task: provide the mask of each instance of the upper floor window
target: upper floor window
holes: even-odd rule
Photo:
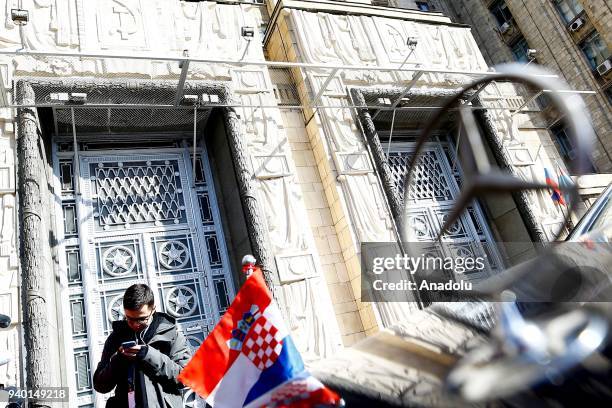
[[[430,11],[431,9],[429,2],[425,1],[416,1],[416,5],[419,11]]]
[[[580,45],[580,47],[585,55],[592,69],[596,69],[598,65],[602,64],[604,61],[610,57],[610,52],[605,43],[601,38],[598,32],[595,31],[587,37]]]
[[[511,47],[512,54],[513,54],[516,61],[526,63],[529,61],[527,54],[529,47],[527,42],[524,37],[521,36]]]
[[[575,17],[583,11],[582,5],[576,0],[554,0],[555,5],[561,15],[565,21],[567,23],[571,22]]]
[[[610,104],[612,105],[612,86],[609,86],[604,92]]]
[[[558,147],[559,152],[563,160],[567,166],[571,168],[571,164],[576,156],[576,152],[573,141],[571,140],[569,136],[567,127],[562,124],[560,124],[550,129]],[[590,167],[589,172],[595,172],[595,169],[592,163],[589,163]]]
[[[511,24],[513,18],[511,13],[504,1],[496,1],[490,8],[491,12],[496,19],[498,24],[501,27],[505,23]]]

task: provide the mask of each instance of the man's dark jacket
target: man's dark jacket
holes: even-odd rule
[[[181,369],[186,365],[190,358],[190,352],[185,338],[177,329],[174,318],[164,313],[156,312],[148,329],[142,334],[138,335],[128,326],[127,321],[113,321],[113,331],[106,340],[102,356],[94,375],[94,389],[101,393],[108,393],[116,387],[115,394],[107,403],[107,407],[128,407],[128,377],[130,369],[134,370],[134,384],[137,406],[154,408],[159,407],[183,407],[182,394],[183,385],[176,379]],[[140,344],[147,344],[134,360],[129,360],[117,351],[124,341],[136,340]]]

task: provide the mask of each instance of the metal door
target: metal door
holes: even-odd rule
[[[434,142],[426,144],[417,166],[415,176],[409,190],[408,197],[410,201],[408,207],[407,222],[412,231],[414,241],[435,241],[436,235],[444,223],[458,195],[461,184],[461,170],[455,159],[452,145],[448,142]],[[483,256],[487,262],[487,268],[481,273],[470,273],[469,280],[479,280],[501,269],[502,263],[500,255],[480,205],[475,201],[444,236],[445,248],[452,252],[445,255],[454,256]],[[414,150],[414,143],[410,142],[391,143],[388,159],[394,179],[402,200],[404,199],[403,182],[406,171]]]
[[[137,282],[147,283],[154,290],[157,309],[174,316],[194,351],[228,306],[234,294],[210,170],[204,153],[198,157],[194,176],[188,150],[179,148],[160,151],[144,151],[82,152],[79,156],[79,169],[69,171],[79,175],[80,194],[66,200],[70,208],[68,212],[76,217],[78,245],[65,247],[72,329],[72,349],[74,356],[76,406],[103,406],[106,396],[95,395],[92,389],[91,378],[114,320],[123,319],[122,295],[126,288]],[[56,167],[61,179],[68,179],[62,173],[62,166],[73,162],[58,155]],[[67,223],[72,225],[64,205],[64,232]]]

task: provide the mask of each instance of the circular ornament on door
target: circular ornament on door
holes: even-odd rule
[[[111,323],[115,321],[122,320],[124,319],[123,295],[118,295],[111,299],[107,307],[107,318]]]
[[[115,277],[125,276],[133,271],[136,265],[136,258],[134,252],[128,247],[121,245],[109,247],[102,255],[103,270],[108,274]]]
[[[178,286],[169,290],[166,297],[166,310],[172,315],[176,317],[184,317],[192,315],[195,311],[197,306],[197,298],[194,290],[186,286]]]
[[[179,269],[185,267],[189,260],[189,251],[186,245],[181,242],[176,240],[174,240],[165,242],[159,247],[158,256],[160,262],[166,269]]]

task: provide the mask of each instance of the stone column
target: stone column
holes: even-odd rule
[[[279,282],[276,268],[262,216],[262,211],[257,201],[257,195],[252,172],[248,163],[247,144],[240,130],[240,121],[233,107],[223,108],[223,116],[237,179],[247,228],[254,254],[262,268],[266,282],[270,290],[275,293],[274,288]]]
[[[50,376],[49,327],[49,318],[47,310],[47,291],[45,280],[48,273],[43,245],[48,240],[44,235],[44,223],[42,219],[44,190],[47,186],[42,184],[44,167],[41,142],[34,108],[19,108],[17,120],[18,127],[17,131],[19,226],[23,328],[25,351],[26,385],[28,389],[33,390],[52,385]],[[35,101],[34,89],[28,82],[18,81],[16,89],[16,96],[18,105],[32,105]],[[49,407],[32,400],[31,407]]]
[[[353,88],[351,93],[355,106],[364,106],[357,110],[361,125],[371,151],[376,167],[378,170],[393,216],[397,223],[401,223],[403,219],[403,214],[402,204],[393,179],[389,164],[386,158],[372,118],[367,108],[365,108],[366,104],[365,99],[361,91],[357,89]]]

